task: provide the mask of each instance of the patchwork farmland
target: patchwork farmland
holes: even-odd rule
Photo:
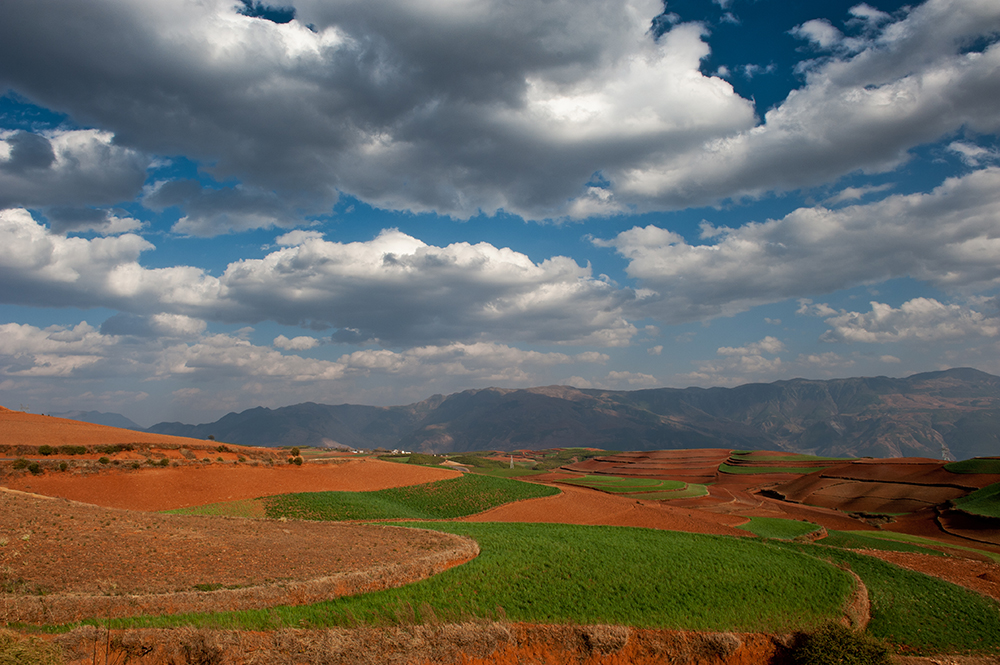
[[[283,662],[781,663],[801,657],[800,646],[840,626],[901,662],[941,662],[941,656],[991,663],[1000,655],[1000,520],[997,515],[1000,459],[984,458],[951,464],[928,459],[844,460],[765,451],[702,450],[617,453],[584,449],[408,456],[344,455],[322,450],[246,449],[218,442],[151,435],[0,410],[0,617],[0,647],[68,663]]]

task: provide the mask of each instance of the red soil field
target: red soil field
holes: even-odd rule
[[[616,496],[593,489],[561,485],[562,493],[554,496],[526,500],[498,507],[460,520],[475,522],[520,522],[626,526],[683,531],[698,533],[748,536],[747,532],[732,527],[747,522],[745,518],[709,513],[693,509],[680,509],[658,501],[644,501]]]
[[[2,481],[9,488],[109,507],[148,511],[157,511],[295,492],[330,491],[369,491],[424,483],[456,477],[461,472],[385,462],[368,457],[339,462],[287,465],[211,464],[161,468],[143,468],[132,471],[107,470],[87,475],[55,472],[34,476],[26,474]]]
[[[141,432],[10,410],[0,406],[0,443],[13,447],[21,445],[33,446],[48,445],[52,446],[67,445],[104,445],[138,443],[203,447],[216,444],[208,441]],[[235,449],[241,449],[241,446],[230,446]]]

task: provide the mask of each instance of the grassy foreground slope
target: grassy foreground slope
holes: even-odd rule
[[[875,636],[886,640],[901,650],[922,653],[947,653],[980,652],[1000,654],[1000,603],[966,589],[932,577],[895,566],[874,557],[835,548],[783,541],[776,545],[848,567],[862,579],[868,589],[871,602],[871,621],[867,630]]]
[[[838,617],[853,585],[848,574],[827,562],[757,540],[622,527],[449,522],[422,523],[418,526],[469,536],[480,542],[480,557],[428,579],[404,587],[307,606],[211,615],[183,615],[115,621],[120,626],[151,626],[194,625],[262,630],[283,627],[319,627],[362,624],[381,625],[403,622],[505,616],[508,620],[545,623],[613,624],[698,630],[783,631],[811,628]]]

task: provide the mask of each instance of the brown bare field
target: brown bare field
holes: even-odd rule
[[[163,468],[117,469],[113,468],[87,474],[50,472],[35,476],[25,473],[0,479],[6,487],[108,507],[150,511],[165,510],[295,492],[330,491],[368,491],[430,482],[460,476],[458,471],[392,463],[370,458],[358,458],[344,461],[296,465],[200,464]]]
[[[747,522],[745,518],[704,512],[698,510],[674,508],[670,505],[655,501],[643,501],[613,495],[586,488],[561,485],[562,493],[555,496],[526,500],[498,507],[460,520],[476,522],[522,522],[594,525],[626,526],[739,536],[750,535],[745,531],[734,529],[736,525]]]
[[[198,611],[217,611],[309,603],[338,596],[396,586],[425,577],[473,558],[479,550],[473,541],[443,533],[386,526],[195,517],[124,511],[0,489],[0,618],[3,622],[64,623],[94,616],[107,617]]]

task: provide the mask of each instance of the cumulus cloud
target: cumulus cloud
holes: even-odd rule
[[[565,257],[554,257],[536,264],[524,254],[486,244],[457,243],[437,248],[396,230],[386,230],[369,242],[341,243],[326,241],[316,232],[296,231],[278,237],[280,247],[263,258],[233,262],[219,278],[191,266],[146,269],[137,262],[142,252],[153,250],[153,244],[131,233],[111,238],[68,238],[53,234],[22,209],[0,211],[0,298],[5,303],[57,306],[110,307],[133,316],[168,314],[235,323],[273,320],[284,324],[345,329],[353,341],[378,340],[387,345],[498,340],[614,346],[626,345],[638,330],[624,318],[623,308],[634,297],[632,292],[591,276],[590,270]]]
[[[75,206],[94,205],[108,205],[132,199],[140,192],[150,160],[141,152],[115,143],[112,132],[92,130],[59,130],[43,133],[19,131],[0,131],[0,208],[23,206],[37,207],[67,205]]]
[[[294,350],[298,351],[307,350],[317,347],[321,344],[320,340],[309,336],[297,336],[290,339],[283,335],[280,335],[273,340],[274,346],[285,350]]]
[[[220,306],[218,281],[196,268],[183,266],[157,269],[145,269],[137,263],[141,253],[154,249],[153,245],[137,235],[129,233],[113,237],[89,239],[59,236],[34,220],[29,212],[23,209],[0,210],[0,301],[10,304],[26,304],[41,306],[107,307],[133,313],[169,313],[195,315],[209,303]]]
[[[288,227],[303,223],[303,216],[275,193],[256,188],[239,185],[214,189],[202,187],[196,180],[157,181],[145,189],[142,201],[145,206],[158,211],[173,206],[181,208],[185,214],[170,229],[175,233],[196,236],[213,236],[223,233],[233,233],[261,228]]]
[[[664,20],[662,1],[634,0],[612,6],[600,0],[507,3],[499,0],[442,5],[432,3],[299,0],[292,20],[280,24],[244,13],[230,0],[147,2],[140,0],[37,0],[31,3],[5,3],[0,13],[0,84],[107,131],[84,135],[117,167],[99,173],[86,167],[73,176],[23,178],[14,172],[60,172],[60,134],[7,136],[8,155],[0,189],[13,192],[3,205],[30,205],[75,193],[85,201],[119,201],[141,184],[146,154],[191,156],[221,181],[237,178],[241,185],[191,194],[177,231],[198,236],[293,224],[304,214],[328,211],[341,191],[383,208],[437,212],[461,218],[502,210],[532,219],[603,216],[623,211],[674,208],[813,185],[854,171],[889,169],[905,160],[908,149],[962,129],[989,132],[999,127],[998,43],[969,52],[967,46],[1000,30],[1000,7],[991,0],[930,0],[893,18],[864,4],[852,8],[848,24],[861,25],[860,36],[847,38],[827,20],[808,20],[793,33],[830,54],[803,65],[807,83],[759,120],[751,101],[740,98],[728,82],[699,70],[709,51],[701,24]],[[600,170],[610,184],[596,192],[588,180]],[[111,25],[119,39],[104,39]]]
[[[950,179],[929,193],[891,196],[877,202],[832,210],[821,206],[797,209],[783,218],[731,229],[708,227],[703,235],[712,244],[691,245],[677,233],[653,226],[631,228],[609,241],[593,240],[598,246],[611,247],[629,260],[627,272],[655,293],[635,302],[637,309],[672,323],[740,312],[755,305],[907,276],[944,289],[988,289],[1000,285],[1000,234],[1000,169],[992,167]]]
[[[607,213],[619,209],[589,192],[586,183],[595,171],[630,167],[754,125],[753,107],[721,79],[700,74],[700,62],[708,53],[700,24],[666,22],[668,29],[657,37],[650,27],[664,7],[658,0],[632,0],[614,7],[600,0],[508,3],[498,0],[442,6],[398,0],[381,3],[299,1],[294,20],[281,24],[241,14],[231,0],[181,0],[152,4],[138,0],[95,0],[86,7],[64,0],[41,0],[31,6],[5,5],[0,16],[0,57],[7,63],[0,82],[49,107],[69,110],[76,119],[113,131],[116,142],[154,155],[184,154],[201,161],[220,181],[236,177],[247,187],[275,191],[295,209],[327,210],[342,190],[383,208],[434,211],[463,218],[500,209],[533,218]],[[193,214],[178,230],[201,235],[281,223],[281,218],[250,219],[239,210],[227,215]],[[207,194],[206,208],[219,206],[218,195]],[[119,39],[103,38],[112,24]]]
[[[829,22],[809,21],[796,29],[798,35],[835,52],[804,64],[802,71],[807,83],[765,114],[763,122],[751,128],[712,138],[690,151],[678,151],[617,172],[606,170],[619,201],[634,201],[640,208],[681,207],[756,196],[772,191],[789,190],[825,183],[857,169],[872,172],[891,170],[907,159],[909,149],[965,128],[990,134],[1000,128],[1000,110],[989,101],[1000,96],[1000,79],[994,75],[1000,63],[1000,44],[992,38],[1000,28],[1000,5],[990,0],[930,0],[891,22],[861,10],[856,17],[872,19],[867,24],[873,32],[846,42]],[[980,38],[988,45],[980,51],[967,49]]]
[[[979,337],[997,337],[1000,333],[1000,318],[992,318],[962,305],[942,303],[934,299],[921,297],[904,302],[899,308],[873,301],[869,312],[842,311],[824,320],[832,327],[822,337],[826,341],[878,343],[893,342],[909,340],[925,342],[942,341],[953,341]]]
[[[25,324],[0,324],[0,376],[18,379],[55,377],[86,379],[113,371],[122,378],[139,377],[161,380],[175,378],[209,381],[244,380],[269,381],[288,387],[301,383],[355,380],[378,375],[421,385],[450,377],[473,382],[533,382],[541,369],[566,364],[599,364],[608,361],[607,355],[592,352],[569,354],[532,351],[494,343],[451,344],[415,347],[398,352],[382,349],[368,349],[345,354],[335,360],[311,359],[256,345],[238,335],[208,334],[195,323],[174,318],[155,321],[154,325],[181,328],[188,339],[161,335],[142,339],[125,332],[103,332],[84,322],[73,327],[55,326],[44,329]]]
[[[680,375],[681,378],[699,385],[724,386],[735,386],[755,381],[772,380],[778,377],[783,369],[781,357],[777,355],[785,350],[784,343],[770,335],[758,341],[739,347],[721,347],[717,349],[718,360],[700,362],[696,371]]]

